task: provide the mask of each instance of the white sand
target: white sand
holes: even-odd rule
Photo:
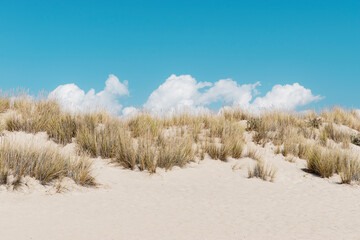
[[[29,187],[30,191],[10,192],[6,190],[0,191],[0,236],[1,240],[12,239],[34,239],[38,240],[61,239],[86,239],[90,240],[125,239],[275,239],[360,239],[360,186],[337,185],[338,178],[328,180],[313,176],[301,170],[306,164],[300,159],[293,163],[286,162],[283,157],[272,154],[270,148],[263,151],[266,160],[272,163],[278,169],[274,184],[257,179],[247,179],[247,165],[253,161],[249,159],[233,160],[227,163],[208,159],[198,164],[192,164],[183,169],[176,168],[168,172],[160,171],[154,175],[126,170],[111,165],[100,159],[95,160],[95,172],[98,182],[103,185],[96,189],[80,188],[60,194],[50,194],[47,187]],[[231,170],[234,165],[243,167],[239,170]]]

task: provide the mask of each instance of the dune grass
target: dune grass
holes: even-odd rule
[[[256,147],[252,147],[248,146],[246,150],[242,156],[245,157],[247,157],[259,162],[261,162],[262,161],[262,157],[259,151]]]
[[[43,184],[48,184],[57,179],[60,179],[66,177],[70,178],[78,184],[87,186],[96,184],[94,178],[91,174],[91,163],[86,157],[72,156],[62,153],[58,147],[49,142],[39,143],[38,139],[32,137],[25,140],[27,141],[20,141],[16,138],[7,137],[3,137],[0,143],[0,180],[3,185],[9,183],[10,175],[13,179],[12,184],[17,187],[24,176],[29,176],[38,180]]]
[[[191,138],[171,138],[169,139],[165,139],[160,145],[158,151],[158,155],[156,163],[158,167],[163,168],[169,170],[175,166],[183,167],[190,162],[194,160],[193,142]]]
[[[341,178],[341,182],[347,184],[349,184],[353,182],[359,182],[360,180],[360,162],[352,155],[346,155],[342,160],[340,163],[339,168],[339,173]]]
[[[314,145],[310,147],[306,158],[307,162],[307,168],[312,172],[324,178],[332,177],[335,173],[339,174],[341,178],[341,182],[349,184],[354,181],[359,182],[360,166],[359,157],[344,150],[339,148],[329,149],[318,145]]]
[[[261,157],[259,149],[269,143],[273,144],[275,148],[275,153],[282,153],[285,159],[292,161],[296,157],[306,160],[308,169],[318,175],[326,178],[336,174],[340,175],[343,183],[357,182],[358,165],[359,157],[349,157],[352,144],[360,146],[359,133],[355,132],[360,130],[360,118],[354,111],[335,108],[318,113],[310,112],[304,114],[290,113],[275,111],[255,115],[239,109],[225,107],[217,114],[208,112],[200,114],[180,113],[169,116],[154,116],[149,113],[144,112],[128,119],[111,116],[105,112],[83,113],[75,114],[62,111],[56,102],[42,98],[38,99],[25,96],[21,96],[17,98],[0,97],[0,113],[11,112],[4,120],[6,131],[22,131],[30,133],[45,132],[55,142],[64,145],[75,142],[80,154],[84,153],[94,157],[106,158],[125,168],[153,173],[159,168],[169,170],[176,166],[183,167],[196,158],[204,159],[207,153],[210,158],[226,161],[231,157],[237,159],[248,157],[255,159],[258,163],[256,170],[252,170],[252,176],[268,176],[272,171],[262,164]],[[36,176],[42,182],[59,177],[53,173],[45,178],[37,174],[11,167],[8,162],[0,171],[0,182],[7,182],[5,176],[10,172],[20,177],[16,178],[19,183],[22,175]],[[73,173],[68,175],[78,182],[85,185],[92,181],[76,180],[85,178],[80,175]],[[245,130],[257,147],[251,147],[245,140]],[[87,164],[77,167],[81,169],[86,169]],[[17,158],[22,159],[26,157],[15,154]],[[55,159],[60,159],[59,155],[54,153]],[[49,158],[47,154],[41,155],[45,159]],[[43,160],[42,166],[46,166],[47,161]],[[351,131],[345,128],[339,125],[347,126]]]
[[[17,112],[11,115],[6,121],[6,130],[11,131],[22,131],[30,133],[45,132],[55,141],[62,144],[66,144],[72,142],[72,138],[75,137],[77,122],[76,117],[68,113],[65,113],[61,111],[58,105],[55,101],[45,100],[36,101],[34,102],[28,99],[20,99],[13,102],[13,109]]]
[[[307,168],[314,173],[324,178],[328,178],[332,176],[335,172],[337,168],[337,164],[340,159],[340,152],[338,151],[325,149],[319,146],[313,146],[309,151],[307,155]]]
[[[261,162],[257,162],[257,163],[252,170],[249,167],[248,174],[248,178],[259,178],[265,181],[268,181],[273,182],[273,181],[275,178],[276,173],[276,169],[273,167],[265,164]]]

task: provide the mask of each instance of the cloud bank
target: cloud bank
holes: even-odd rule
[[[263,97],[257,97],[251,105],[251,109],[260,111],[263,110],[270,110],[275,109],[280,110],[291,111],[296,110],[296,108],[305,106],[312,102],[319,101],[324,97],[318,96],[314,96],[309,88],[307,89],[297,83],[295,83],[291,85],[285,84],[287,85],[276,85]]]
[[[216,103],[242,108],[254,112],[260,112],[266,110],[280,110],[293,111],[308,104],[322,99],[322,97],[313,95],[310,89],[309,90],[297,83],[282,85],[276,85],[262,97],[258,96],[258,92],[259,82],[252,84],[245,84],[241,85],[231,79],[222,79],[214,83],[206,82],[199,82],[190,75],[181,75],[177,76],[173,74],[162,84],[155,90],[150,95],[143,107],[147,111],[158,113],[179,112],[186,110],[192,112],[200,112],[209,111],[209,105]],[[118,98],[129,95],[128,84],[125,80],[122,84],[115,75],[110,75],[106,81],[104,90],[97,93],[92,89],[86,93],[74,84],[61,85],[49,94],[49,98],[58,100],[63,108],[67,109],[73,112],[80,111],[92,111],[98,109],[104,109],[113,114],[128,116],[133,116],[140,111],[132,106],[122,109],[122,105],[118,102]]]
[[[171,75],[159,88],[152,92],[147,102],[144,104],[144,108],[153,111],[160,112],[190,110],[202,108],[214,103],[218,103],[238,107],[257,112],[265,110],[284,110],[291,111],[323,98],[320,96],[314,96],[310,90],[305,88],[297,83],[290,85],[276,85],[263,97],[257,97],[253,99],[258,93],[257,88],[261,83],[239,85],[238,83],[230,79],[223,79],[218,81],[213,84],[208,82],[198,82],[189,75]],[[198,91],[203,89],[203,92]]]
[[[73,112],[81,111],[84,112],[98,110],[105,110],[113,114],[121,114],[122,105],[118,101],[118,97],[129,95],[128,82],[124,81],[122,84],[119,80],[115,75],[110,74],[108,78],[105,83],[105,87],[103,91],[96,93],[94,89],[89,90],[87,93],[74,84],[67,84],[58,86],[58,87],[48,95],[49,99],[55,99],[59,102],[61,107],[66,110]]]

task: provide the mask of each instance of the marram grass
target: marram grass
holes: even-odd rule
[[[217,114],[211,113],[202,114],[180,113],[167,117],[163,116],[154,116],[148,113],[140,113],[129,119],[124,119],[110,115],[104,112],[74,114],[62,111],[56,102],[43,99],[37,100],[23,95],[15,99],[7,97],[0,98],[0,113],[12,112],[4,115],[1,128],[10,131],[22,131],[30,133],[46,132],[53,141],[62,145],[75,142],[80,154],[87,154],[93,157],[106,158],[125,168],[153,173],[159,168],[169,170],[176,166],[183,167],[197,158],[204,159],[207,155],[211,158],[226,161],[231,157],[235,159],[249,157],[258,161],[258,165],[252,174],[259,176],[267,172],[266,166],[261,165],[260,149],[268,144],[274,145],[275,153],[282,153],[285,159],[299,158],[307,161],[307,169],[322,177],[329,177],[339,173],[343,183],[358,181],[358,156],[349,157],[352,147],[359,144],[360,118],[355,111],[336,108],[318,113],[312,112],[302,114],[274,111],[256,115],[237,109],[225,108]],[[66,176],[83,185],[91,185],[94,181],[90,173],[90,163],[84,158],[64,156],[50,146],[46,153],[30,143],[26,146],[10,145],[5,141],[1,147],[0,182],[8,182],[7,175],[14,175],[14,182],[21,182],[21,176],[29,175],[44,183]],[[351,131],[339,127],[340,125],[347,126]],[[250,147],[249,141],[254,142],[256,146]],[[18,152],[15,147],[24,148]]]
[[[0,178],[2,184],[7,184],[10,176],[16,180],[11,184],[18,184],[23,176],[29,176],[38,180],[43,184],[48,184],[55,180],[67,177],[72,179],[75,183],[86,186],[93,185],[95,184],[95,180],[91,173],[91,163],[87,157],[83,156],[74,156],[62,152],[57,146],[50,142],[40,142],[34,137],[27,138],[26,141],[19,141],[19,138],[9,137],[2,137],[0,144]]]

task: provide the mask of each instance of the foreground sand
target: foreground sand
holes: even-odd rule
[[[252,163],[250,159],[232,160],[226,163],[213,160],[205,160],[198,164],[194,163],[183,169],[176,168],[168,172],[160,171],[154,175],[126,170],[111,165],[100,159],[96,159],[94,171],[100,185],[98,189],[80,188],[60,194],[52,194],[48,188],[39,187],[13,193],[3,189],[0,193],[0,239],[87,239],[92,240],[105,239],[360,239],[360,186],[339,185],[336,178],[325,180],[304,172],[305,161],[299,160],[294,163],[287,162],[279,155],[271,155],[270,150],[265,155],[278,170],[274,183],[266,182],[256,179],[247,179],[247,166]],[[233,170],[234,165],[242,169]]]

